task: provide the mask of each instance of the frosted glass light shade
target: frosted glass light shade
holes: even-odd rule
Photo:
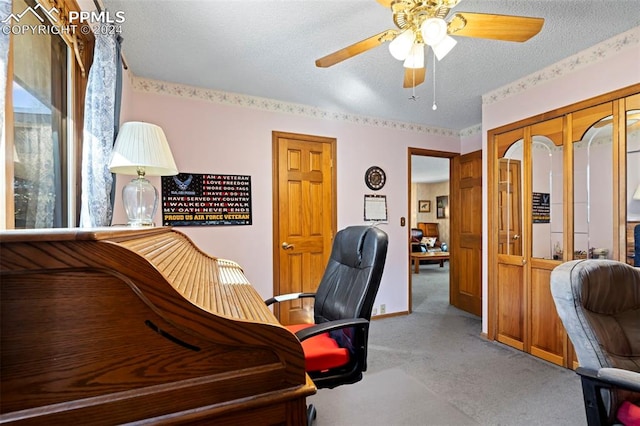
[[[428,45],[432,46],[438,44],[444,39],[447,34],[447,24],[445,20],[440,18],[429,18],[422,23],[421,30],[424,42]]]
[[[391,54],[395,59],[400,60],[405,60],[410,53],[416,37],[415,33],[410,29],[401,33],[392,40],[389,45],[389,50]]]
[[[436,57],[439,61],[443,59],[453,48],[458,42],[452,37],[447,35],[441,42],[437,44],[432,46],[432,48]]]
[[[414,69],[424,68],[424,45],[421,43],[415,43],[411,49],[410,53],[407,57],[403,65],[406,68],[416,68]]]

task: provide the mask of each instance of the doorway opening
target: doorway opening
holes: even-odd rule
[[[450,273],[448,256],[450,245],[450,219],[449,214],[451,166],[452,153],[415,149],[409,149],[409,175],[410,179],[409,200],[409,270],[409,312],[412,312],[420,306],[428,296],[426,292],[427,281],[429,284],[431,297],[437,297],[442,304],[450,305],[449,295]],[[438,289],[434,292],[434,284]]]

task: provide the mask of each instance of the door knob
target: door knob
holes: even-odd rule
[[[520,237],[521,236],[517,234],[513,236],[513,240],[518,240]]]
[[[282,245],[281,245],[284,250],[293,249],[294,247],[294,245],[292,244],[288,244],[287,242],[283,242]]]

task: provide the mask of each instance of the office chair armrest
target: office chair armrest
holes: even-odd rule
[[[299,299],[300,298],[304,298],[315,297],[315,293],[290,293],[287,294],[275,296],[264,301],[267,306],[284,301],[291,300]]]
[[[301,341],[320,334],[335,330],[353,327],[358,327],[366,330],[369,326],[369,321],[363,318],[356,318],[354,319],[345,319],[326,322],[303,329],[295,333],[296,337]]]
[[[640,392],[640,373],[628,370],[613,368],[603,368],[596,370],[582,367],[578,367],[576,371],[581,377],[587,380],[600,383],[609,387],[622,388],[631,391]]]

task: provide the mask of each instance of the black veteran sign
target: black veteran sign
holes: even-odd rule
[[[550,193],[543,193],[533,192],[532,211],[532,223],[550,223]]]
[[[236,225],[252,225],[251,204],[251,177],[243,175],[228,175],[181,173],[175,176],[162,176],[162,192],[163,226],[213,226]]]

